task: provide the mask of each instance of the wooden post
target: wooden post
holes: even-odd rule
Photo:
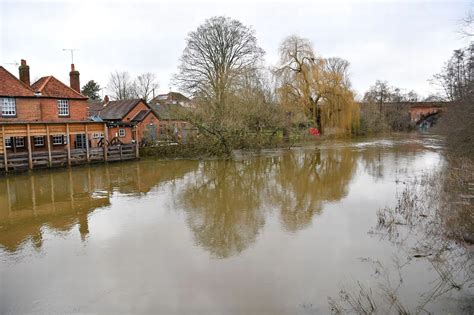
[[[120,160],[122,160],[123,151],[122,146],[121,144],[119,147],[120,156]]]
[[[52,160],[51,143],[51,138],[49,130],[49,125],[46,125],[47,140],[48,158],[49,167],[52,167]]]
[[[67,161],[69,167],[71,164],[71,158],[70,137],[69,125],[67,122],[66,126],[66,130],[67,144]]]
[[[51,198],[53,210],[53,212],[56,212],[55,192],[55,188],[53,175],[51,173],[49,174],[50,180],[51,194]]]
[[[104,161],[108,161],[108,143],[107,145],[108,139],[108,131],[107,126],[108,125],[104,124],[104,136],[103,140],[104,140],[103,144],[104,146]]]
[[[85,126],[85,130],[86,144],[86,158],[88,163],[90,162],[89,141],[88,126],[86,122]]]
[[[138,133],[136,127],[135,128],[135,156],[138,160],[139,156],[139,148]]]
[[[31,141],[30,128],[30,124],[27,124],[27,137],[28,153],[28,157],[29,169],[32,170],[33,168],[32,151]]]
[[[70,199],[71,209],[75,209],[74,204],[74,189],[72,175],[72,171],[73,170],[69,169],[67,171],[68,173],[69,185],[69,195]]]
[[[11,198],[13,195],[11,193],[10,186],[10,182],[7,176],[6,180],[6,184],[7,192],[6,197],[8,204],[9,217],[11,217],[12,213],[12,205]]]
[[[8,165],[7,148],[5,146],[5,128],[2,124],[2,135],[3,143],[2,143],[4,158],[4,164],[5,172],[8,173]]]
[[[30,176],[29,178],[30,180],[30,184],[31,194],[32,204],[33,212],[34,216],[37,216],[36,196],[36,193],[34,179],[35,178],[34,176]]]

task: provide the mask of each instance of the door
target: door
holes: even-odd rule
[[[86,135],[84,134],[78,134],[76,135],[75,148],[80,149],[86,149]]]

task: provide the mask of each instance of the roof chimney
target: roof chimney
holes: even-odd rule
[[[23,59],[21,60],[21,64],[19,67],[19,77],[22,82],[29,86],[30,86],[30,78],[29,67],[26,62],[27,61]]]
[[[103,102],[103,105],[104,107],[107,106],[108,102],[109,104],[109,99],[108,95],[105,95]]]
[[[70,87],[76,91],[76,92],[81,93],[80,88],[80,82],[79,78],[80,74],[79,72],[75,70],[74,64],[71,64],[70,81]]]

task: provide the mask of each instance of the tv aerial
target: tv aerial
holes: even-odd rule
[[[69,51],[71,55],[71,64],[74,64],[74,59],[73,61],[74,55],[74,51],[76,51],[80,49],[70,48],[63,48],[63,51]]]

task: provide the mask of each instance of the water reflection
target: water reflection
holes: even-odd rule
[[[337,201],[344,197],[347,193],[348,184],[354,173],[357,157],[349,148],[323,150],[318,149],[308,152],[291,152],[281,157],[275,169],[275,177],[277,184],[271,192],[272,203],[279,209],[283,226],[288,230],[293,232],[304,228],[311,224],[313,216],[321,211],[323,203]]]
[[[236,163],[228,161],[208,161],[203,163],[199,170],[182,191],[179,198],[183,203],[187,213],[187,221],[197,243],[208,251],[214,256],[221,258],[232,256],[244,250],[250,243],[254,242],[259,230],[264,223],[264,216],[261,211],[262,203],[260,195],[266,186],[269,178],[268,164],[263,163],[262,159],[258,159],[253,162],[245,161]]]
[[[172,204],[184,210],[187,224],[196,243],[216,258],[225,258],[237,255],[255,242],[269,214],[278,216],[282,228],[292,234],[311,226],[314,216],[321,212],[325,204],[338,202],[348,194],[349,184],[360,164],[369,175],[382,180],[384,175],[394,175],[386,167],[392,167],[399,175],[409,170],[396,164],[402,158],[408,165],[417,158],[417,154],[427,148],[420,142],[409,140],[404,149],[403,144],[388,142],[374,146],[374,142],[343,143],[320,148],[305,148],[273,152],[256,157],[243,158],[237,161],[176,161],[160,162],[152,160],[131,163],[89,167],[0,178],[0,246],[14,253],[28,239],[37,249],[43,245],[42,228],[66,232],[77,227],[83,241],[90,233],[88,217],[95,209],[110,206],[114,194],[124,194],[134,198],[139,198],[161,183],[170,182],[183,178],[185,174],[190,174],[182,185],[174,186]],[[392,163],[382,163],[388,159],[392,159]]]
[[[327,313],[327,297],[338,291],[338,285],[351,273],[370,282],[372,269],[360,261],[360,257],[375,257],[385,262],[401,249],[367,234],[375,222],[377,209],[395,204],[399,183],[427,168],[436,168],[440,162],[439,154],[426,147],[409,144],[417,141],[401,139],[386,140],[381,145],[370,142],[332,142],[312,148],[266,151],[257,156],[241,156],[235,161],[165,161],[144,160],[132,163],[104,165],[0,178],[0,313],[24,314],[29,313],[153,313],[176,314],[276,314]],[[411,269],[403,299],[409,299],[424,291],[434,272],[422,264]]]
[[[254,242],[260,230],[265,224],[265,211],[277,211],[281,218],[281,223],[286,230],[294,232],[310,225],[314,215],[320,212],[324,203],[338,201],[347,194],[348,185],[354,173],[357,157],[349,148],[323,150],[318,149],[290,151],[272,156],[264,156],[236,162],[224,161],[205,161],[187,183],[177,199],[181,200],[184,209],[187,215],[187,221],[197,243],[218,258],[226,258],[240,253]]]
[[[82,240],[86,239],[89,233],[88,218],[89,214],[96,209],[110,205],[113,194],[125,194],[138,197],[147,193],[159,184],[180,178],[197,167],[197,162],[170,163],[164,162],[146,161],[137,163],[113,164],[107,166],[87,167],[64,171],[37,173],[26,175],[14,176],[0,179],[0,246],[11,252],[16,252],[28,239],[37,248],[41,247],[43,238],[42,233],[43,228],[47,227],[58,232],[67,232],[77,226]]]

